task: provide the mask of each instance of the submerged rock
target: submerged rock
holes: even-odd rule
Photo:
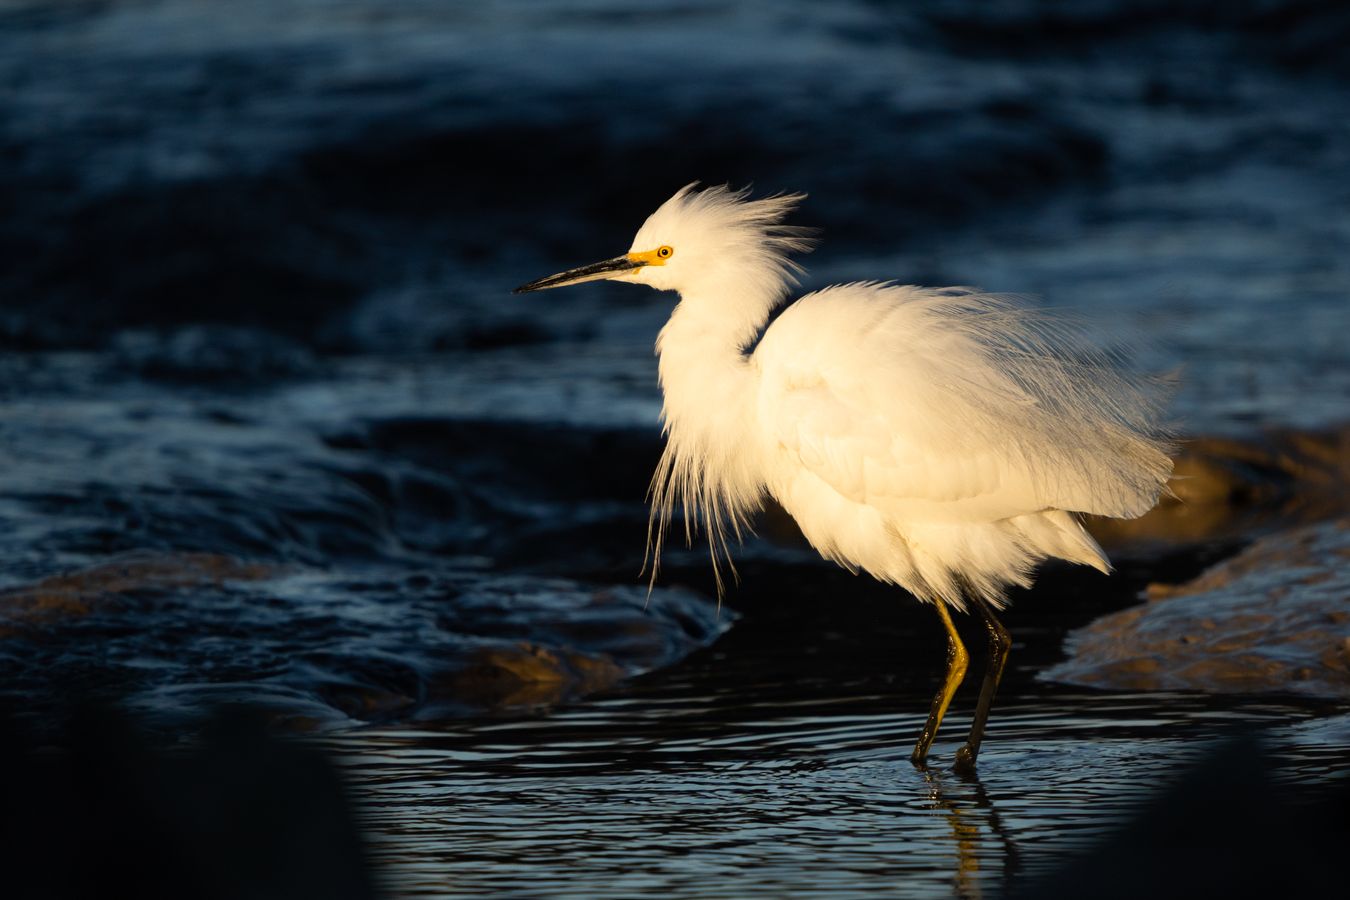
[[[0,638],[15,632],[22,626],[87,615],[97,611],[100,605],[122,596],[142,591],[162,591],[220,585],[227,581],[256,581],[275,576],[278,569],[264,564],[243,562],[222,554],[184,552],[168,553],[148,551],[126,554],[104,563],[42,579],[32,584],[0,590]]]
[[[1046,672],[1045,677],[1057,681],[1123,690],[1192,690],[1221,693],[1293,693],[1350,700],[1350,519],[1343,518],[1264,537],[1241,553],[1180,586],[1152,585],[1147,604],[1103,617],[1071,635],[1067,647],[1071,658]]]

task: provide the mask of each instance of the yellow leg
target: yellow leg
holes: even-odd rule
[[[963,679],[967,669],[969,657],[944,603],[938,600],[935,605],[948,634],[948,648],[947,669],[943,685],[934,698],[928,719],[912,753],[911,759],[918,766],[925,762],[928,752],[953,696]]]

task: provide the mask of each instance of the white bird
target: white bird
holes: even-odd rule
[[[812,546],[825,558],[900,587],[937,610],[948,636],[948,670],[911,757],[922,766],[953,694],[963,679],[969,658],[947,609],[973,606],[989,630],[990,660],[967,742],[956,754],[958,768],[973,768],[1011,640],[993,611],[1004,607],[1007,586],[1030,586],[1033,567],[1050,557],[1109,571],[1109,560],[1077,520],[1077,513],[1135,518],[1152,508],[1171,475],[1170,446],[1158,420],[1164,398],[1158,382],[1130,375],[1064,323],[1006,297],[964,288],[937,289],[871,281],[836,285],[800,297],[769,323],[802,270],[788,255],[811,247],[806,230],[782,224],[803,194],[750,199],[747,191],[689,186],[679,191],[645,221],[627,254],[525,284],[517,294],[605,278],[679,292],[680,300],[657,339],[666,446],[653,480],[649,545],[656,565],[674,505],[682,505],[687,540],[700,525],[709,538],[715,568],[769,496],[791,514]]]

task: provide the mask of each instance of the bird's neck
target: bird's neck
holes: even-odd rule
[[[782,291],[761,291],[750,293],[729,284],[712,295],[686,291],[656,341],[663,398],[663,422],[673,437],[697,441],[705,451],[722,449],[716,445],[744,434],[751,420],[757,384],[747,350],[753,344],[777,304]]]
[[[782,280],[750,272],[709,280],[707,289],[683,289],[681,300],[657,340],[663,402],[662,417],[668,442],[652,482],[652,525],[648,535],[655,573],[667,524],[677,506],[682,507],[687,538],[697,526],[708,535],[720,592],[722,584],[718,560],[729,555],[729,539],[740,536],[762,501],[756,422],[757,412],[758,374],[747,351],[785,292]]]

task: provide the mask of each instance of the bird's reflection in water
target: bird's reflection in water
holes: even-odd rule
[[[1000,816],[977,774],[973,771],[956,774],[924,766],[921,775],[928,788],[930,808],[941,811],[949,826],[956,855],[956,865],[953,884],[958,897],[975,899],[983,897],[983,883],[990,879],[982,876],[981,863],[997,856],[1001,860],[1000,885],[1004,894],[1021,867],[1017,844],[1008,833]],[[984,848],[991,840],[999,845],[997,851]]]

